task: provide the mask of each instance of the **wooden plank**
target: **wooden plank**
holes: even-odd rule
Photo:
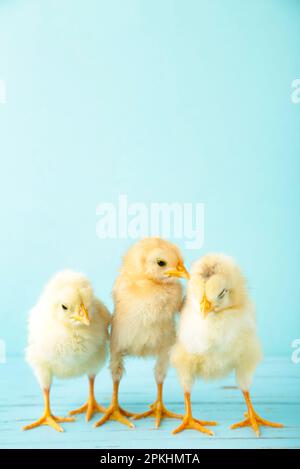
[[[251,429],[246,428],[233,431],[229,429],[230,424],[242,419],[245,406],[240,391],[235,387],[234,376],[221,381],[207,383],[197,382],[194,387],[192,395],[194,416],[204,420],[216,420],[220,423],[215,429],[215,436],[211,438],[190,430],[174,436],[170,433],[178,424],[177,420],[165,420],[159,430],[155,430],[153,418],[136,422],[136,430],[130,430],[116,422],[109,422],[104,426],[94,430],[93,423],[97,417],[87,424],[83,415],[78,416],[75,423],[64,424],[65,433],[59,434],[52,429],[44,427],[25,432],[20,431],[22,426],[39,417],[42,411],[42,396],[31,370],[21,357],[13,357],[5,365],[0,365],[0,447],[9,448],[190,448],[300,448],[300,365],[293,365],[288,358],[276,357],[266,359],[257,371],[254,382],[252,395],[258,412],[267,419],[284,423],[285,429],[262,428],[262,437],[257,439]],[[155,399],[155,385],[153,375],[153,361],[129,359],[126,364],[127,373],[121,383],[120,401],[127,410],[141,412]],[[69,410],[77,407],[85,401],[87,396],[87,381],[84,377],[76,380],[55,381],[52,391],[53,412],[64,416]],[[183,396],[174,370],[170,369],[165,386],[165,400],[168,407],[176,412],[183,413]],[[96,382],[96,392],[99,402],[108,405],[111,395],[111,381],[109,371],[106,367],[99,375]]]

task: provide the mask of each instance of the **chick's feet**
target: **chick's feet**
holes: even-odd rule
[[[166,409],[166,408],[161,400],[157,400],[152,404],[150,406],[150,410],[142,413],[136,414],[135,413],[132,419],[137,420],[148,417],[154,417],[155,419],[155,424],[156,428],[159,428],[161,420],[165,418],[173,418],[182,419],[183,416],[170,411]]]
[[[257,437],[261,436],[260,435],[260,426],[267,426],[277,428],[282,428],[283,426],[282,424],[278,423],[271,422],[261,417],[260,417],[254,410],[249,413],[247,412],[244,414],[246,418],[242,421],[235,424],[231,425],[231,429],[241,428],[244,427],[251,426],[256,434]]]
[[[119,422],[131,428],[135,428],[134,424],[126,417],[131,417],[135,415],[121,408],[118,403],[112,403],[105,412],[104,416],[97,422],[95,423],[94,427],[96,427],[100,426],[109,420],[114,420]]]
[[[231,429],[241,428],[244,427],[251,426],[258,437],[260,436],[260,426],[266,426],[278,428],[282,428],[284,426],[281,424],[268,421],[259,416],[254,409],[250,396],[249,391],[243,391],[243,393],[246,403],[248,411],[244,414],[246,418],[242,421],[238,423],[231,425]]]
[[[214,432],[206,428],[205,426],[212,426],[217,425],[217,423],[213,421],[202,421],[194,418],[190,415],[185,415],[182,422],[182,423],[171,433],[176,434],[183,431],[183,430],[192,429],[206,434],[210,436],[214,436]]]
[[[90,421],[94,414],[99,413],[105,413],[106,409],[102,406],[98,404],[96,400],[93,398],[89,398],[87,402],[82,406],[77,409],[73,410],[69,412],[69,415],[75,415],[83,413],[86,413],[86,421]]]
[[[64,430],[59,424],[59,423],[68,422],[72,422],[76,419],[69,417],[58,417],[53,415],[49,413],[45,413],[41,418],[31,424],[28,425],[23,427],[23,430],[29,430],[35,428],[39,426],[47,425],[53,428],[57,431],[60,432],[64,432]]]

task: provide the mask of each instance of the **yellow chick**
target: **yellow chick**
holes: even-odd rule
[[[174,434],[186,429],[194,429],[212,436],[212,431],[206,428],[205,425],[215,425],[217,422],[203,422],[192,417],[190,394],[194,380],[198,377],[208,380],[224,377],[234,370],[236,374],[237,384],[244,396],[247,407],[246,418],[242,422],[232,425],[233,429],[247,426],[251,426],[258,437],[260,433],[259,426],[264,425],[274,427],[282,427],[282,425],[270,422],[260,417],[254,409],[250,397],[249,391],[255,370],[262,357],[261,347],[256,332],[256,324],[254,307],[248,295],[245,280],[239,268],[231,258],[222,254],[208,254],[195,263],[191,271],[191,277],[188,285],[187,298],[181,314],[178,338],[176,343],[171,352],[171,362],[177,370],[181,384],[184,390],[186,413],[180,426],[173,431]]]
[[[179,311],[182,301],[182,288],[178,278],[182,277],[187,278],[188,274],[184,266],[180,251],[176,246],[160,238],[146,238],[135,244],[125,255],[119,276],[114,284],[113,295],[115,309],[112,319],[112,326],[110,347],[111,355],[110,365],[113,381],[113,396],[111,404],[102,418],[95,426],[99,426],[108,420],[116,420],[130,427],[135,426],[126,418],[132,416],[137,419],[154,415],[156,422],[158,428],[163,417],[181,417],[165,409],[163,401],[163,384],[169,362],[169,351],[175,340],[175,313]],[[157,386],[157,400],[150,406],[150,410],[141,414],[133,414],[122,409],[118,402],[118,391],[124,368],[123,360],[125,356],[145,357],[150,356],[156,357],[155,375]]]
[[[87,278],[79,273],[66,270],[55,275],[46,286],[37,303],[31,311],[29,317],[29,338],[26,353],[27,360],[33,369],[37,379],[43,391],[45,406],[43,416],[33,423],[24,427],[23,431],[43,425],[48,425],[60,432],[64,430],[58,423],[74,421],[72,417],[57,417],[52,414],[50,407],[50,389],[53,377],[64,378],[71,378],[88,374],[90,390],[87,404],[69,414],[86,413],[86,420],[90,419],[94,412],[104,412],[105,409],[96,402],[94,394],[94,381],[96,375],[105,362],[108,338],[108,327],[110,320],[110,315],[107,309],[94,295],[92,287]]]

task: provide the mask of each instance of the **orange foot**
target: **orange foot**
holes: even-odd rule
[[[176,434],[183,431],[183,430],[190,429],[196,430],[206,434],[210,436],[214,436],[214,432],[206,428],[205,425],[208,426],[213,426],[217,425],[217,423],[213,421],[201,421],[192,417],[191,415],[187,415],[183,417],[183,422],[171,433]]]
[[[86,413],[86,421],[89,421],[95,413],[104,413],[106,410],[103,406],[99,405],[95,399],[93,398],[89,398],[87,402],[84,405],[77,409],[73,410],[69,412],[69,415],[75,415],[83,413],[87,412]]]
[[[46,412],[41,418],[31,424],[28,425],[23,427],[23,430],[27,430],[38,427],[38,426],[47,425],[55,429],[55,430],[59,432],[64,432],[63,428],[57,423],[67,422],[71,422],[75,420],[74,418],[68,417],[58,417]]]
[[[157,400],[152,404],[150,406],[150,410],[139,414],[134,414],[133,419],[137,420],[148,417],[154,417],[155,419],[155,424],[156,428],[159,428],[161,420],[165,418],[177,418],[182,420],[183,416],[170,411],[166,409],[166,408],[161,400]]]
[[[241,428],[244,427],[251,426],[255,432],[257,437],[261,436],[260,435],[260,431],[259,426],[266,426],[278,428],[282,428],[283,426],[282,424],[278,423],[271,422],[261,417],[253,410],[249,415],[247,412],[244,414],[246,418],[242,421],[235,424],[231,425],[231,429]]]
[[[244,414],[246,419],[238,423],[231,425],[230,429],[234,429],[244,427],[251,426],[255,432],[257,437],[261,436],[260,435],[260,431],[259,426],[266,426],[278,428],[282,428],[284,426],[278,423],[274,423],[264,419],[258,415],[254,409],[250,396],[249,391],[243,391],[243,393],[246,403],[248,411]]]
[[[131,417],[135,415],[121,408],[118,404],[119,403],[112,403],[105,412],[104,416],[97,422],[95,423],[94,427],[96,427],[100,426],[109,420],[114,420],[126,425],[131,428],[134,428],[134,424],[126,417]]]

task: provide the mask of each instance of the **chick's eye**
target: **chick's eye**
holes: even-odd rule
[[[227,289],[223,289],[219,295],[218,296],[219,299],[222,299],[224,297],[228,290]]]
[[[166,266],[167,262],[166,264],[166,261],[159,259],[158,261],[157,259],[157,264],[161,267]]]
[[[68,309],[66,305],[62,304],[62,308],[65,310],[67,310]]]

